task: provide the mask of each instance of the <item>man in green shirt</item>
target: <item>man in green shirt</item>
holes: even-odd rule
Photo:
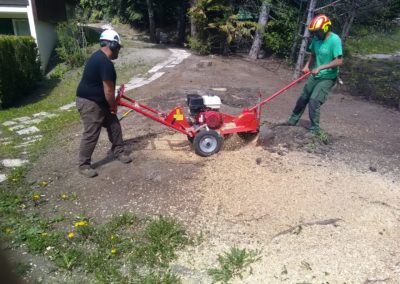
[[[313,38],[309,48],[311,55],[302,71],[305,73],[311,71],[311,75],[308,79],[301,95],[298,100],[288,121],[288,125],[296,125],[308,104],[311,127],[310,129],[313,134],[318,134],[320,131],[319,121],[320,117],[320,107],[326,100],[333,86],[335,85],[339,71],[339,66],[343,64],[343,55],[341,39],[338,35],[330,31],[331,26],[331,22],[326,15],[321,14],[313,18],[308,28]]]

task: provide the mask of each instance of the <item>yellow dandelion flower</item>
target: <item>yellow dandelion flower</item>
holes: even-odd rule
[[[63,200],[67,200],[68,199],[68,195],[67,194],[63,194],[59,197]]]
[[[42,187],[46,187],[48,184],[48,182],[44,181],[42,181],[38,184]]]
[[[116,254],[117,253],[117,249],[116,248],[112,248],[111,250],[111,254]]]
[[[81,227],[88,226],[88,222],[84,220],[80,220],[82,221],[79,221],[75,223],[75,227]]]
[[[38,200],[42,197],[38,194],[34,194],[36,195],[33,195],[33,200],[37,201]]]
[[[111,235],[111,240],[114,240],[115,239],[115,235]]]
[[[68,238],[70,238],[70,239],[74,237],[76,235],[72,232],[70,232],[69,234],[68,232],[68,236],[67,234]]]
[[[13,230],[10,228],[6,228],[5,231],[6,234],[8,234],[12,233]]]
[[[47,232],[44,232],[40,235],[45,236],[49,235],[48,234]]]

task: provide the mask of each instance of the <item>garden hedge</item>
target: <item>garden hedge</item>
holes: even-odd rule
[[[41,77],[40,63],[37,46],[33,38],[26,36],[6,36],[0,35],[0,107],[8,107],[17,104],[20,99],[28,94],[34,87]]]

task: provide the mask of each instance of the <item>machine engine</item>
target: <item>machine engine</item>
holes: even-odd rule
[[[221,101],[220,97],[213,95],[206,95],[202,96],[195,94],[197,95],[187,95],[187,104],[189,107],[190,113],[190,117],[189,121],[193,124],[203,125],[205,124],[211,129],[218,129],[222,127],[223,123],[223,117],[219,110],[221,106]]]

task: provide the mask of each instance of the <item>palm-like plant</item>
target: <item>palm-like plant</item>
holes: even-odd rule
[[[195,6],[191,8],[189,13],[195,21],[198,30],[197,41],[206,45],[211,45],[214,49],[218,48],[221,52],[225,53],[229,52],[229,46],[234,42],[243,38],[250,37],[252,33],[256,28],[256,23],[249,21],[242,21],[238,19],[237,15],[234,14],[234,10],[226,0],[199,0]]]

